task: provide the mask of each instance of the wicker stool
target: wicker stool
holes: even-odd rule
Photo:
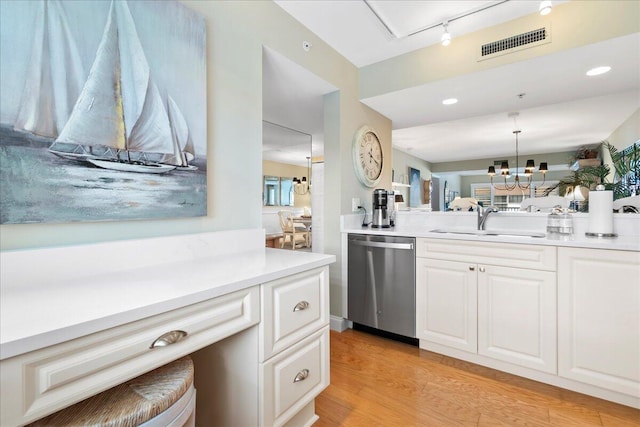
[[[171,427],[195,426],[195,390],[193,384],[193,362],[188,356],[180,359],[96,395],[28,425],[41,427],[70,426],[131,427],[138,426],[150,427],[154,426]]]

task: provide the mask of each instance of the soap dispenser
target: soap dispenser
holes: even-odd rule
[[[573,219],[567,208],[561,208],[560,206],[556,206],[551,211],[547,218],[547,237],[553,239],[563,239],[570,238],[573,233]]]

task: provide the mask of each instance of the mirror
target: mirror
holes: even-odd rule
[[[312,135],[278,124],[263,120],[263,206],[290,206],[298,208],[311,208],[311,186],[306,184],[311,184],[311,161]]]

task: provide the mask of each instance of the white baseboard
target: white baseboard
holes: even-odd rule
[[[331,315],[330,318],[330,329],[335,331],[342,332],[346,330],[347,329],[352,327],[352,322],[347,319],[342,318],[342,317]]]

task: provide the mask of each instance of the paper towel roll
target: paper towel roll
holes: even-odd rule
[[[613,191],[590,191],[589,196],[588,229],[589,233],[600,234],[613,234]]]

